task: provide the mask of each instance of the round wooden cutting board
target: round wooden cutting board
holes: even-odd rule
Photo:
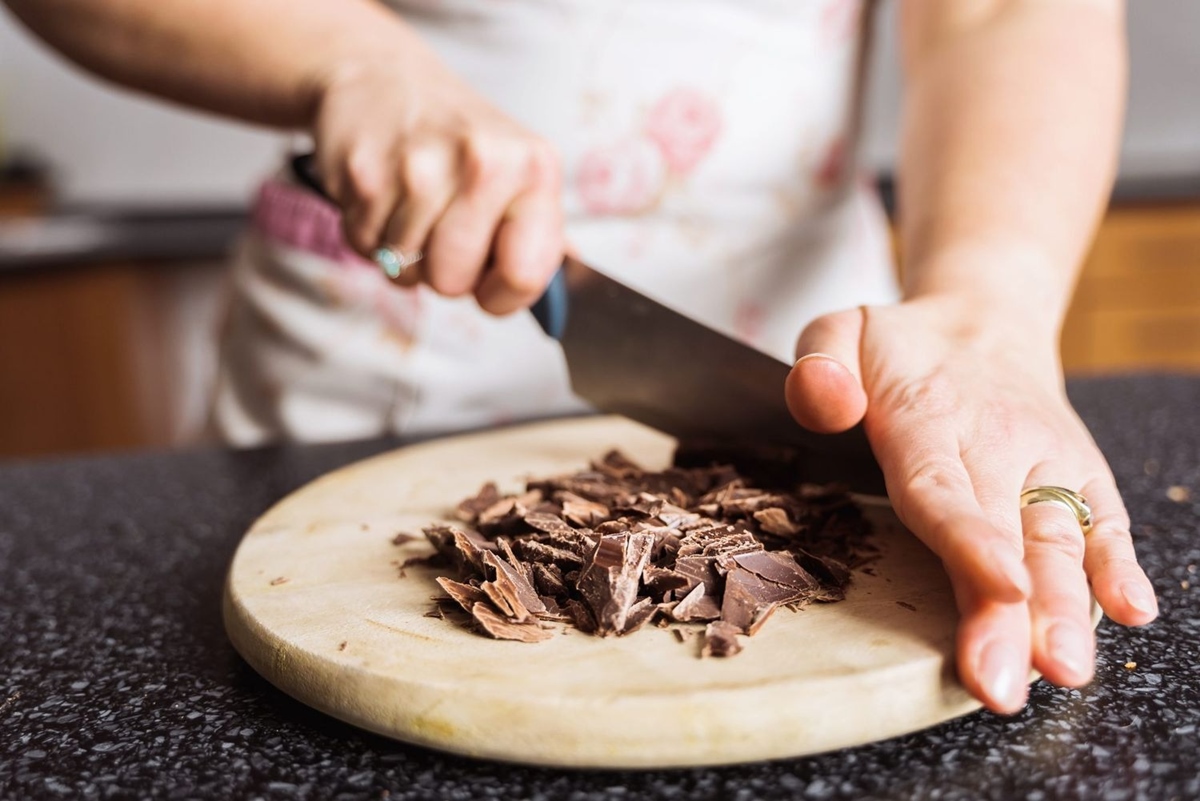
[[[424,541],[397,547],[391,538],[448,517],[456,504],[491,479],[504,491],[520,489],[525,479],[577,470],[615,446],[647,467],[666,467],[675,443],[663,435],[619,417],[599,417],[529,425],[402,448],[326,475],[284,499],[253,525],[232,560],[224,600],[225,625],[236,648],[257,671],[293,697],[346,722],[405,741],[479,757],[571,767],[656,767],[706,765],[796,756],[872,741],[920,729],[978,708],[953,677],[952,651],[957,617],[950,588],[939,562],[881,506],[872,511],[883,553],[872,574],[856,573],[845,601],[796,611],[779,610],[733,659],[699,658],[700,636],[680,643],[670,630],[647,627],[625,638],[602,639],[570,629],[540,644],[492,640],[426,614],[439,591],[432,568],[410,566],[400,578],[394,561],[425,551]]]

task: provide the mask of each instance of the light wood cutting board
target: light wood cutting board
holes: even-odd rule
[[[625,638],[602,639],[571,630],[538,645],[493,640],[425,615],[438,591],[431,568],[410,567],[401,579],[393,561],[422,552],[424,543],[395,547],[391,537],[448,517],[458,501],[495,479],[503,490],[518,490],[525,479],[576,470],[616,446],[649,468],[667,466],[675,443],[665,436],[622,418],[604,417],[544,423],[431,442],[394,451],[331,473],[285,498],[252,526],[232,560],[224,600],[225,623],[234,646],[255,669],[286,693],[341,720],[394,738],[468,755],[531,763],[579,767],[655,767],[721,764],[801,755],[873,741],[926,727],[979,708],[952,676],[955,605],[940,563],[881,506],[872,511],[884,555],[869,575],[857,572],[845,602],[777,612],[737,657],[698,659],[700,636],[681,644],[671,632],[649,626]]]

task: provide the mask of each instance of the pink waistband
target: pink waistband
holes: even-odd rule
[[[252,210],[251,223],[254,229],[265,236],[287,246],[306,251],[342,264],[358,266],[372,266],[349,246],[343,235],[340,210],[305,188],[278,178],[272,178],[263,183],[259,190]]]

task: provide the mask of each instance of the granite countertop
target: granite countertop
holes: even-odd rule
[[[400,744],[355,730],[291,700],[261,679],[234,653],[221,628],[220,601],[224,570],[251,520],[283,495],[324,471],[398,444],[388,441],[233,452],[211,450],[0,465],[0,798],[123,798],[658,799],[910,799],[1192,799],[1200,797],[1200,577],[1188,568],[1200,563],[1200,378],[1159,376],[1074,382],[1071,395],[1112,463],[1132,514],[1138,551],[1160,594],[1162,617],[1146,630],[1125,630],[1105,621],[1100,627],[1097,679],[1080,692],[1036,684],[1028,707],[1012,719],[981,712],[917,734],[812,758],[716,769],[633,772],[570,772],[473,761]]]

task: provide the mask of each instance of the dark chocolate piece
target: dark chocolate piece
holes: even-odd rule
[[[471,615],[485,632],[496,639],[515,640],[528,643],[541,642],[553,637],[552,630],[542,627],[534,617],[522,622],[515,622],[505,618],[485,603],[477,603],[471,609]]]
[[[464,611],[469,612],[475,604],[487,602],[487,595],[481,588],[455,581],[447,577],[438,577],[436,580],[439,585]]]
[[[596,621],[599,633],[603,636],[623,633],[632,607],[638,600],[638,589],[643,570],[648,562],[654,539],[652,535],[635,533],[604,535],[578,579],[578,588]]]
[[[725,657],[734,656],[742,650],[742,646],[737,637],[738,629],[725,621],[715,621],[707,625],[704,636],[704,643],[701,656]]]
[[[466,499],[459,504],[456,510],[457,517],[464,522],[475,524],[478,520],[481,513],[496,503],[501,498],[497,486],[494,482],[487,482],[476,496]]]
[[[484,563],[493,573],[493,579],[482,583],[481,588],[499,611],[509,618],[519,622],[539,613],[543,613],[547,610],[533,587],[520,570],[512,565],[505,559],[501,558],[490,552],[483,552]]]
[[[705,585],[698,583],[690,592],[672,606],[668,614],[675,621],[684,623],[689,622],[701,622],[715,620],[721,616],[721,608],[714,597],[706,594]]]

